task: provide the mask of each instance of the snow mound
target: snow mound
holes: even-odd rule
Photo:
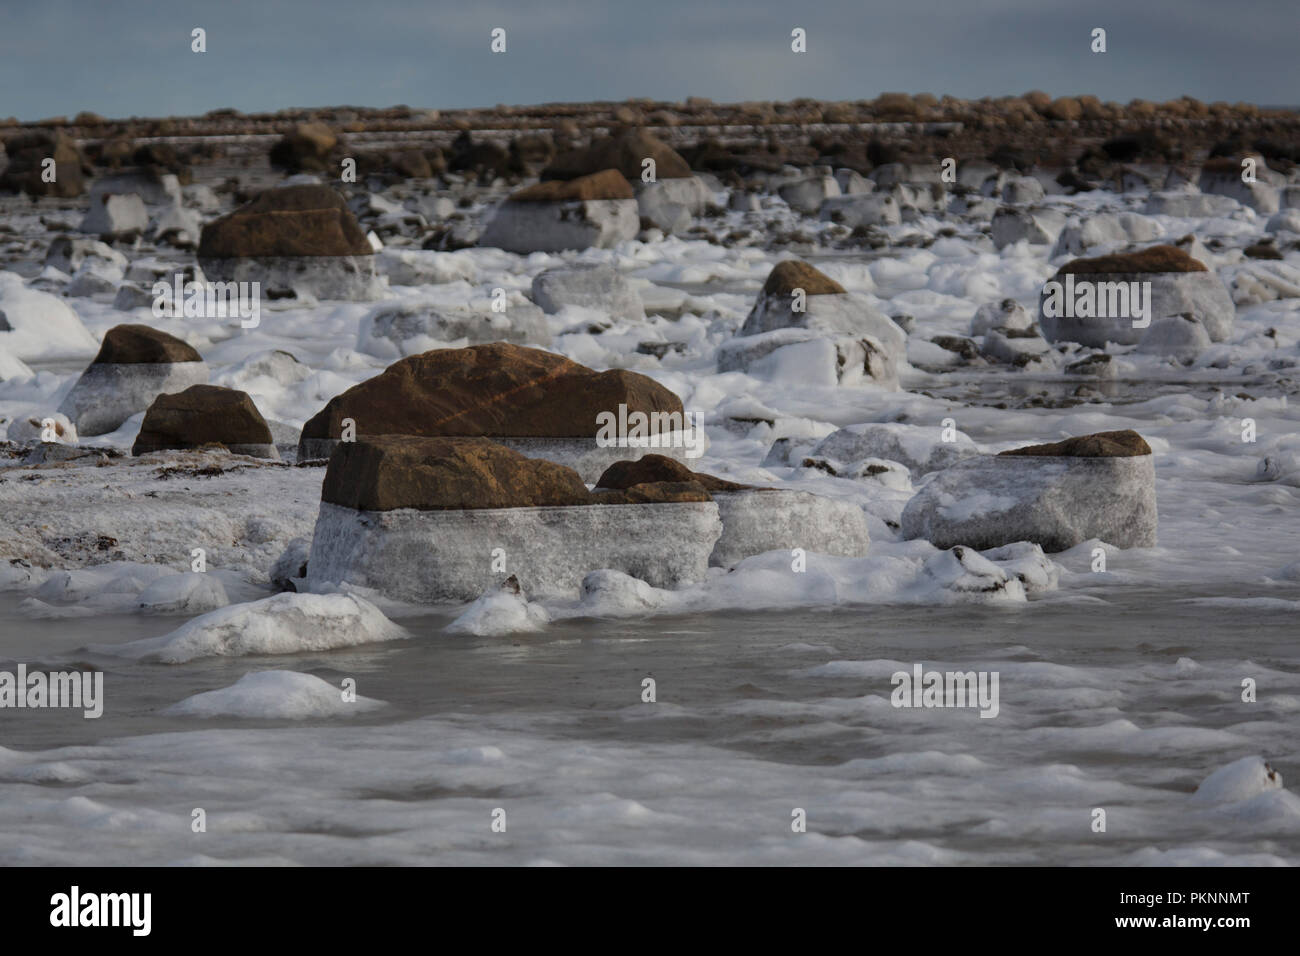
[[[95,648],[101,652],[163,663],[181,663],[208,657],[284,654],[329,650],[406,637],[406,630],[389,620],[376,606],[354,595],[338,594],[315,595],[287,592],[257,601],[228,606],[193,619],[169,634],[119,645]]]
[[[359,696],[351,701],[344,700],[344,690],[312,675],[286,670],[270,670],[247,673],[232,686],[191,696],[166,709],[166,715],[208,718],[224,716],[246,718],[285,719],[295,720],[347,716],[385,706],[384,702]]]
[[[551,618],[543,606],[529,602],[524,594],[508,586],[487,592],[470,604],[462,614],[446,628],[447,632],[469,634],[476,636],[501,636],[509,634],[541,631]]]

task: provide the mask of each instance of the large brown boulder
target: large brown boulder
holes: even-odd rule
[[[604,411],[617,415],[620,403],[630,412],[683,414],[682,402],[675,394],[646,376],[623,370],[596,372],[560,355],[503,342],[462,348],[433,350],[398,361],[376,377],[359,384],[330,400],[303,428],[302,439],[340,439],[343,418],[354,419],[357,437],[396,434],[431,436],[540,437],[595,437],[598,431],[597,416]]]
[[[633,128],[593,142],[587,149],[571,151],[562,155],[543,171],[542,180],[566,180],[589,175],[606,169],[615,169],[630,181],[640,181],[643,161],[648,158],[654,159],[656,179],[681,178],[692,176],[690,166],[680,154],[645,130]]]
[[[1072,437],[1058,442],[1034,445],[1002,452],[1001,456],[1050,456],[1086,458],[1133,457],[1152,454],[1152,450],[1140,434],[1132,430],[1119,430]]]
[[[590,200],[635,199],[634,191],[626,178],[618,170],[606,169],[596,173],[569,180],[553,180],[538,183],[518,191],[509,197],[509,201],[522,203],[545,202],[560,202]]]
[[[328,187],[320,185],[297,185],[266,190],[249,203],[203,227],[198,253],[201,260],[255,257],[373,256],[373,250],[342,196]]]
[[[614,463],[603,472],[596,484],[596,489],[625,490],[634,489],[639,486],[657,483],[697,483],[707,491],[740,491],[752,487],[693,471],[677,460],[659,454],[649,454],[637,460],[625,460]]]
[[[192,386],[179,393],[159,395],[149,407],[132,450],[133,456],[168,449],[189,449],[211,444],[222,444],[233,453],[252,454],[261,457],[277,457],[269,427],[248,394],[239,390],[201,384]]]
[[[330,459],[322,489],[323,502],[364,511],[391,511],[401,509],[433,511],[697,501],[710,501],[709,495],[697,483],[669,484],[641,484],[627,492],[590,493],[576,471],[542,459],[529,458],[485,438],[414,437],[405,435],[382,435],[339,444]]]
[[[74,142],[62,132],[31,131],[12,138],[5,146],[10,161],[0,178],[0,189],[15,192],[24,192],[31,196],[46,196],[68,198],[80,195],[85,192],[85,182],[82,168],[84,159]],[[45,182],[43,178],[44,162],[49,157],[55,161],[53,182]]]
[[[200,354],[186,342],[165,332],[141,324],[126,324],[113,327],[105,335],[101,347],[92,364],[160,364],[203,361]]]

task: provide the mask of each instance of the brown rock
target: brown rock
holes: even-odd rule
[[[1168,245],[1158,245],[1132,253],[1076,259],[1061,267],[1057,274],[1122,274],[1145,273],[1197,272],[1208,271],[1206,266],[1177,247]]]
[[[775,266],[769,275],[762,289],[763,295],[789,295],[796,289],[803,289],[807,295],[828,294],[842,294],[847,291],[838,283],[807,263],[800,260],[791,259],[782,261]]]
[[[682,178],[692,175],[690,167],[682,156],[669,146],[643,129],[632,129],[595,141],[588,149],[571,151],[559,157],[542,172],[542,180],[569,180],[611,169],[618,170],[628,181],[638,181],[642,175],[643,161],[647,158],[654,159],[657,179]]]
[[[337,145],[337,138],[328,126],[317,122],[299,123],[270,149],[269,164],[292,173],[305,171],[316,172],[324,171],[330,151]]]
[[[637,460],[627,460],[616,462],[608,467],[601,475],[596,484],[596,489],[628,490],[653,483],[696,483],[707,491],[733,491],[744,490],[751,487],[705,474],[694,472],[677,460],[663,455],[649,454]]]
[[[591,493],[574,470],[542,459],[528,458],[486,438],[385,435],[339,444],[330,459],[322,489],[322,501],[359,510],[387,511],[405,508],[420,510],[472,510],[492,508],[543,507],[661,503],[712,500],[699,482],[668,482],[640,484],[631,489]]]
[[[607,169],[601,172],[568,180],[553,180],[541,182],[518,191],[508,198],[513,202],[556,202],[582,200],[632,199],[635,195],[626,178],[617,169]]]
[[[1141,435],[1132,430],[1119,430],[1072,437],[1055,443],[1034,445],[1002,452],[1001,456],[1054,456],[1087,458],[1110,457],[1132,457],[1152,454],[1151,449]]]
[[[203,227],[199,248],[199,258],[237,258],[244,257],[373,255],[373,250],[343,198],[329,187],[318,185],[298,185],[265,190],[249,203]]]
[[[132,450],[134,456],[158,450],[194,448],[209,444],[221,444],[233,450],[232,446],[272,445],[272,437],[268,426],[248,394],[242,391],[210,385],[193,385],[181,392],[159,395],[149,407]]]
[[[85,191],[83,168],[84,158],[72,140],[61,132],[30,131],[9,140],[5,147],[10,161],[0,177],[0,189],[26,193],[31,196],[48,196],[68,198],[80,195]],[[44,160],[54,159],[55,182],[44,182]]]
[[[203,361],[200,354],[186,342],[165,332],[140,324],[124,324],[113,327],[105,334],[101,347],[92,364],[162,364]]]
[[[434,510],[586,505],[592,497],[576,471],[548,461],[528,458],[485,438],[416,437],[405,435],[381,435],[339,444],[330,458],[322,490],[322,501],[359,510],[384,511],[406,508]]]
[[[358,436],[397,434],[432,436],[540,437],[596,437],[599,412],[617,413],[619,404],[625,404],[629,412],[683,413],[681,401],[676,395],[646,376],[619,369],[599,373],[554,353],[503,343],[496,343],[457,349],[434,350],[397,361],[381,374],[335,397],[303,427],[302,439],[340,439],[343,418],[354,419]]]

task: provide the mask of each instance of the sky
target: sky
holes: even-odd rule
[[[643,97],[674,102],[693,95],[717,100],[869,99],[886,90],[972,97],[1011,95],[1038,88],[1053,95],[1094,94],[1105,100],[1193,98],[1277,105],[1300,104],[1300,0],[895,0],[517,0],[0,0],[0,115],[29,121],[87,110],[110,118],[197,114],[229,106],[245,112],[337,105],[450,108]],[[806,30],[807,53],[791,52],[791,30]],[[1106,29],[1107,53],[1090,51],[1095,27]],[[191,51],[192,29],[206,30],[206,53]],[[491,53],[491,31],[505,29],[506,52]]]

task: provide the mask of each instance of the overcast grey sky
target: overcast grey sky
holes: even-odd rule
[[[354,105],[440,108],[637,97],[678,100],[694,94],[724,101],[797,98],[862,99],[893,90],[975,97],[1042,89],[1054,95],[1092,93],[1104,99],[1170,99],[1181,95],[1275,105],[1300,103],[1300,0],[893,0],[606,0],[165,0],[0,0],[0,115],[30,120],[88,110],[112,117],[198,114],[224,106],[251,112],[294,106]],[[790,32],[796,26],[807,30],[808,53],[791,53]],[[1107,29],[1108,53],[1089,52],[1092,28]],[[207,30],[207,53],[192,53],[190,34],[195,26]],[[507,53],[490,53],[490,30],[507,30]]]

